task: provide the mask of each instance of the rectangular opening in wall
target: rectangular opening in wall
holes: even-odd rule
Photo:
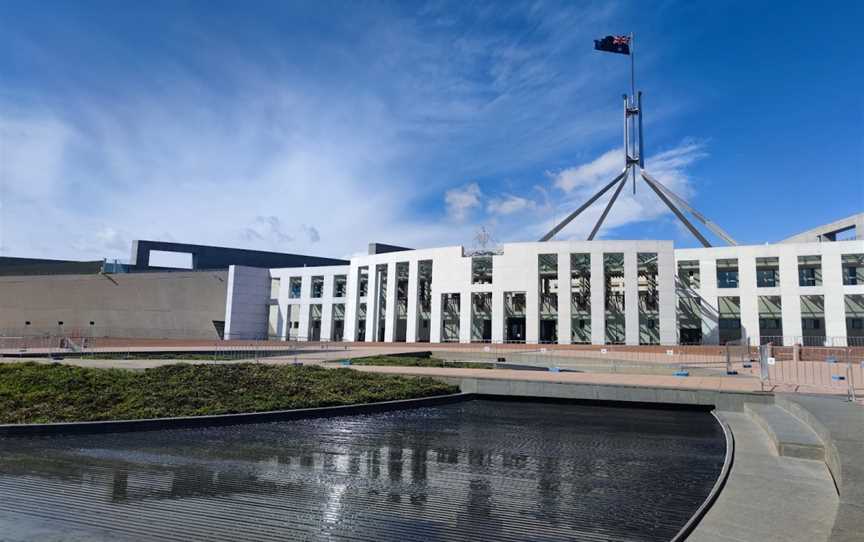
[[[780,287],[779,264],[779,257],[758,257],[756,261],[757,287]]]
[[[539,305],[539,342],[542,344],[557,343],[558,339],[557,327],[558,319],[558,254],[539,254],[538,259]]]
[[[684,296],[680,296],[678,300],[678,310],[677,314],[679,334],[679,344],[686,345],[698,345],[702,344],[702,311],[700,299],[696,297]]]
[[[387,317],[386,296],[388,281],[388,264],[378,264],[375,269],[376,271],[376,290],[375,294],[377,315],[376,328],[376,341],[381,342],[385,342],[386,321]]]
[[[286,325],[287,330],[286,335],[289,340],[299,340],[299,325],[301,305],[297,304],[287,304]]]
[[[805,287],[822,286],[821,255],[815,255],[813,256],[799,256],[798,259],[799,286]]]
[[[359,298],[365,298],[368,296],[369,270],[368,266],[363,266],[358,269],[358,290],[357,290]]]
[[[853,347],[864,347],[864,295],[860,294],[844,295],[844,304],[846,324],[847,346]]]
[[[271,304],[268,308],[268,340],[274,340],[280,338],[279,327],[279,308],[278,304]]]
[[[571,342],[579,344],[591,344],[591,257],[589,253],[575,253],[570,255],[571,263],[570,281],[571,295]]]
[[[320,341],[321,337],[322,317],[322,304],[312,304],[310,307],[308,341]]]
[[[841,260],[842,267],[843,285],[849,286],[860,285],[864,285],[864,254],[843,254]]]
[[[393,338],[394,342],[405,342],[407,334],[408,302],[408,294],[409,262],[401,262],[396,264],[396,306],[394,336]]]
[[[444,293],[441,298],[441,317],[442,321],[441,338],[441,342],[459,342],[460,322],[460,293]]]
[[[333,298],[342,298],[346,297],[347,293],[347,275],[335,275],[333,285]]]
[[[322,298],[324,291],[324,276],[311,276],[311,298]]]
[[[776,345],[783,345],[782,311],[781,296],[758,296],[758,303],[759,329],[760,340],[760,344],[765,344],[772,343]]]
[[[280,277],[271,277],[270,286],[270,300],[278,300],[280,291],[281,281]]]
[[[695,290],[700,288],[701,282],[699,260],[682,260],[677,263],[678,272],[679,286],[688,289]]]
[[[802,344],[805,346],[824,346],[826,337],[825,328],[824,299],[823,295],[806,295],[800,296],[801,310],[802,338]]]
[[[178,252],[155,250],[149,251],[149,265],[152,267],[160,267],[176,269],[193,269],[193,254],[185,252]]]
[[[605,333],[605,344],[625,344],[625,294],[624,271],[624,253],[606,253],[603,255],[604,261]]]
[[[637,253],[637,260],[639,315],[639,344],[660,344],[659,321],[659,315],[658,260],[658,253]]]
[[[302,277],[290,277],[289,280],[289,298],[294,299],[298,299],[301,297],[302,285]]]
[[[366,302],[362,302],[358,304],[357,319],[357,327],[355,333],[357,341],[362,342],[366,340],[366,326],[367,310],[367,306]]]
[[[490,255],[483,255],[481,256],[475,256],[471,258],[472,270],[472,284],[492,284],[493,272],[493,257]]]
[[[720,345],[732,342],[741,341],[744,337],[741,324],[741,320],[740,297],[735,296],[718,297],[719,335]]]
[[[417,342],[430,342],[431,322],[432,288],[432,276],[433,262],[429,260],[418,261],[417,303]]]
[[[504,341],[508,343],[525,343],[526,319],[526,296],[525,292],[504,292]]]
[[[725,288],[738,288],[739,284],[739,277],[738,260],[733,258],[734,259],[719,259],[716,261],[717,287],[722,289]]]
[[[331,330],[330,339],[332,341],[341,342],[344,337],[345,310],[345,304],[341,303],[337,303],[332,306]]]
[[[471,294],[472,298],[472,309],[471,342],[491,342],[492,318],[492,292],[476,292]]]

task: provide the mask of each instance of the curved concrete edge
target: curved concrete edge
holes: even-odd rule
[[[690,519],[672,539],[671,542],[680,542],[686,540],[702,519],[716,500],[725,485],[730,473],[734,459],[734,438],[731,430],[725,422],[717,415],[716,410],[712,410],[711,413],[717,422],[722,428],[726,442],[726,451],[722,468],[720,473],[711,490],[708,495]]]
[[[779,395],[775,397],[775,404],[783,408],[809,426],[822,440],[826,448],[824,460],[835,483],[835,488],[839,495],[842,484],[842,466],[839,453],[828,428],[808,410],[799,404],[792,401],[785,397]]]
[[[418,398],[338,406],[232,414],[127,420],[118,420],[33,424],[0,424],[0,437],[37,436],[75,434],[87,434],[197,428],[258,423],[379,413],[397,410],[435,406],[473,400],[477,395],[469,393],[452,394]]]
[[[864,410],[860,406],[836,397],[802,396],[788,396],[778,395],[775,399],[776,403],[810,426],[823,441],[826,447],[825,462],[834,481],[839,500],[837,511],[829,542],[861,542],[864,531]]]

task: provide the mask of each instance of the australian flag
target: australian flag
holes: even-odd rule
[[[609,35],[599,40],[594,40],[594,46],[595,50],[630,55],[630,36],[613,36]]]

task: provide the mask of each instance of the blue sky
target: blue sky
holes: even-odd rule
[[[305,2],[6,2],[0,9],[0,255],[63,258],[127,258],[132,238],[159,239],[339,256],[362,252],[369,240],[420,247],[471,243],[478,227],[484,224],[498,241],[534,241],[621,168],[621,94],[629,89],[627,57],[592,51],[592,40],[611,33],[636,32],[637,83],[644,92],[648,168],[743,243],[763,243],[864,210],[864,109],[857,105],[864,83],[864,63],[857,37],[864,3],[820,4],[792,2]],[[673,238],[680,247],[696,244],[643,184],[634,198],[628,187],[607,220],[603,238]],[[558,236],[583,239],[602,209],[602,201]]]

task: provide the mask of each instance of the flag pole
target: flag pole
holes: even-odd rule
[[[632,31],[630,34],[630,47],[631,69],[631,103],[635,105],[635,35]]]
[[[635,36],[634,32],[630,32],[630,41],[629,45],[631,62],[631,85],[630,108],[636,107],[635,75]],[[636,177],[635,166],[632,170],[632,187],[634,196],[636,192]],[[635,120],[631,115],[629,119],[633,124],[631,132],[635,135]],[[634,151],[636,151],[636,147],[634,144]]]

